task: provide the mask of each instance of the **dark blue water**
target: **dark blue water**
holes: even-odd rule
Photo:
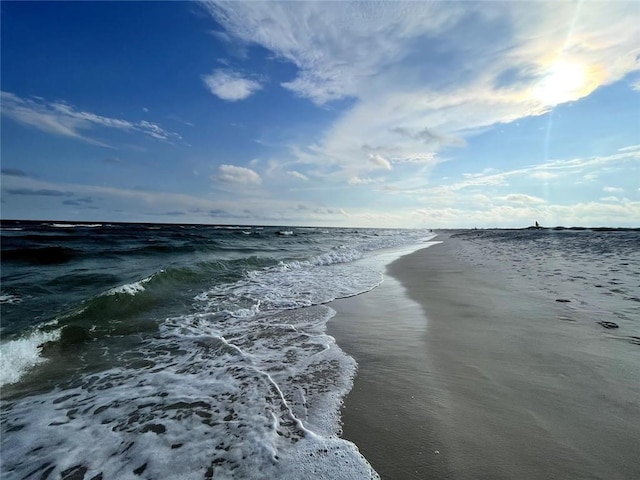
[[[81,478],[151,478],[255,478],[257,472],[269,478],[338,477],[347,473],[362,478],[376,475],[352,444],[338,438],[340,401],[350,388],[356,365],[325,332],[325,323],[336,313],[324,304],[334,299],[355,295],[376,287],[382,279],[381,269],[359,263],[359,259],[393,247],[419,244],[429,232],[408,230],[271,227],[225,227],[194,225],[66,224],[31,222],[2,222],[2,341],[0,345],[2,368],[2,449],[4,478],[54,478],[74,474]]]

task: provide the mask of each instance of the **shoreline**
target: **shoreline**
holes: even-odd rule
[[[576,320],[565,321],[568,315],[580,315],[541,290],[532,289],[525,279],[513,278],[507,266],[502,275],[460,258],[464,242],[441,234],[435,239],[445,241],[394,260],[387,267],[383,284],[364,295],[332,302],[337,314],[328,324],[328,333],[336,338],[337,344],[357,360],[359,367],[352,390],[345,399],[342,414],[344,438],[353,441],[383,479],[408,479],[413,478],[626,479],[640,476],[635,447],[640,439],[640,380],[638,347],[606,337],[596,326]]]

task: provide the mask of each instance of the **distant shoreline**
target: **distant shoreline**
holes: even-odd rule
[[[42,224],[59,224],[82,225],[104,224],[119,225],[160,225],[183,226],[229,227],[234,226],[245,228],[255,226],[264,227],[313,228],[352,228],[356,229],[363,228],[396,229],[416,230],[429,229],[429,227],[383,227],[349,226],[303,225],[267,224],[254,224],[232,223],[225,224],[207,223],[158,222],[113,221],[105,220],[54,220],[8,219],[0,219],[0,224],[25,224],[29,225]],[[516,230],[526,230],[559,231],[564,230],[579,231],[583,230],[598,231],[640,231],[640,227],[590,226],[572,226],[568,227],[562,226],[547,227],[541,226],[538,227],[532,226],[526,227],[484,227],[480,228],[470,227],[432,228],[433,232],[446,232],[476,230],[483,231],[503,230],[507,231]]]

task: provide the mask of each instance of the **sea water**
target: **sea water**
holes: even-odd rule
[[[420,244],[434,235],[418,230],[294,228],[2,222],[2,314],[0,354],[2,393],[2,475],[6,479],[53,478],[117,479],[138,478],[175,479],[274,478],[378,478],[375,472],[354,445],[340,438],[339,410],[343,396],[350,390],[357,365],[325,332],[325,324],[335,313],[326,303],[374,289],[382,280],[382,264],[358,261],[395,247]]]

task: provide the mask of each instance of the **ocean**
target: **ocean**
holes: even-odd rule
[[[384,265],[371,259],[394,248],[420,245],[434,236],[429,230],[415,230],[85,223],[2,221],[2,252],[0,376],[2,387],[2,474],[5,479],[83,479],[377,478],[376,473],[353,444],[340,438],[340,405],[353,383],[357,365],[324,330],[335,312],[326,303],[372,290],[382,281]]]

